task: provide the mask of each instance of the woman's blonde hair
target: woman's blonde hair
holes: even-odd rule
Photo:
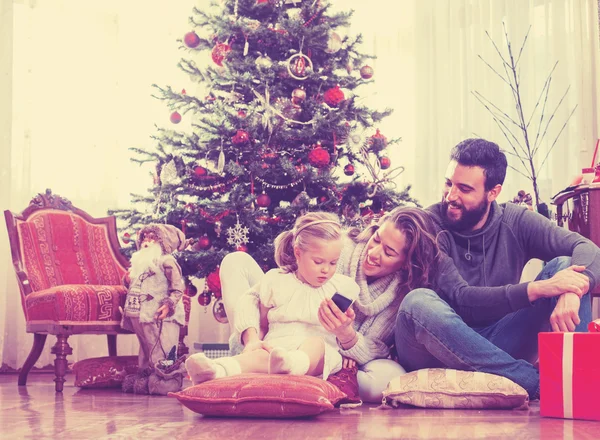
[[[434,225],[428,213],[421,208],[411,207],[398,207],[381,217],[377,224],[372,225],[360,232],[356,229],[350,230],[349,235],[356,242],[367,242],[378,228],[386,222],[390,222],[405,235],[405,245],[406,265],[403,269],[406,273],[404,286],[411,290],[422,287],[433,287],[433,282],[437,269],[439,250],[434,233]]]
[[[315,240],[323,240],[325,241],[338,240],[342,237],[342,228],[338,216],[332,213],[324,212],[310,212],[297,219],[292,230],[286,231],[280,234],[274,241],[275,251],[275,261],[280,268],[288,272],[294,271],[298,269],[296,258],[294,252],[294,246],[303,251],[307,250]]]

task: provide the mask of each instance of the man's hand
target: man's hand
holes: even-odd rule
[[[576,294],[580,298],[588,292],[589,286],[589,280],[587,276],[579,273],[585,270],[585,266],[577,266],[573,265],[556,273],[553,277],[547,280],[541,280],[532,282],[528,284],[527,291],[530,303],[540,298],[557,296],[568,292]]]
[[[166,318],[169,311],[169,306],[165,304],[158,309],[154,316],[155,320],[163,320]]]
[[[578,314],[580,306],[580,297],[574,293],[565,293],[559,297],[555,308],[550,318],[551,327],[554,332],[573,332],[580,321]]]
[[[325,329],[336,336],[339,341],[346,341],[351,340],[354,336],[354,329],[352,328],[352,324],[355,318],[355,314],[352,307],[348,308],[345,313],[341,311],[333,301],[329,298],[321,302],[318,312],[318,316],[319,320]]]

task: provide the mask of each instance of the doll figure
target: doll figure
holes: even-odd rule
[[[158,382],[163,372],[176,372],[183,360],[169,359],[169,353],[173,359],[179,340],[180,326],[185,325],[185,314],[182,298],[184,287],[181,269],[172,253],[178,250],[183,250],[185,243],[185,237],[182,231],[171,225],[161,224],[150,224],[140,230],[136,241],[137,251],[131,256],[131,266],[123,281],[128,290],[125,303],[121,325],[124,329],[132,331],[137,335],[140,344],[138,373],[126,377],[122,386],[123,391],[144,394],[166,394]],[[173,382],[167,391],[178,391],[182,385],[180,380],[178,385]],[[158,387],[152,387],[153,380]]]

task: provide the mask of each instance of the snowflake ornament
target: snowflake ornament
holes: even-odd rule
[[[232,227],[227,228],[226,232],[228,237],[227,239],[227,243],[236,247],[240,246],[249,242],[248,236],[249,232],[249,228],[241,225],[238,217],[236,224]]]
[[[349,150],[356,154],[361,151],[360,150],[366,143],[366,135],[364,130],[356,129],[349,135],[347,143]]]

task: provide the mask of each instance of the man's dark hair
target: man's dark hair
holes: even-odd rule
[[[475,166],[483,168],[485,179],[485,191],[489,191],[498,184],[502,185],[505,179],[507,166],[507,160],[505,155],[495,143],[479,138],[473,138],[464,140],[454,147],[450,154],[450,159],[456,161],[461,165],[470,167]]]

